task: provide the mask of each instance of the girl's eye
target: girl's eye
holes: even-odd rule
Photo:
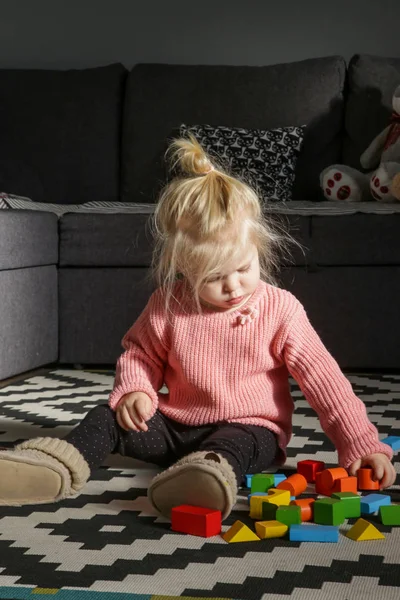
[[[214,278],[209,278],[205,280],[205,283],[211,283],[219,281],[223,278],[220,277],[212,277]],[[251,265],[250,265],[247,267],[238,271],[241,273],[245,273],[251,270]]]

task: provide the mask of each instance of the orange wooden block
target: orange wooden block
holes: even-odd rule
[[[361,490],[380,490],[380,481],[372,481],[372,476],[373,470],[370,468],[364,467],[366,468],[361,468],[357,471],[358,489]]]
[[[304,523],[304,521],[311,521],[313,518],[313,504],[316,500],[313,498],[306,498],[304,499],[294,500],[289,504],[299,506],[301,510],[301,519]]]
[[[307,486],[307,482],[306,478],[302,475],[297,473],[290,476],[286,479],[278,484],[276,487],[278,489],[287,490],[291,492],[291,496],[297,496],[302,494],[306,490]]]
[[[331,491],[337,480],[348,477],[348,473],[344,468],[340,467],[326,469],[321,472],[321,484],[326,488],[330,489]]]
[[[327,487],[323,482],[322,477],[323,472],[320,472],[316,474],[315,488],[316,493],[321,495],[330,496],[333,492],[332,488]]]
[[[357,493],[357,489],[358,481],[357,477],[345,477],[336,481],[332,489],[332,493],[337,492],[352,492]]]

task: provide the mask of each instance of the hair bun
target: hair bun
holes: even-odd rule
[[[187,137],[178,138],[173,141],[168,149],[167,153],[170,153],[171,170],[177,170],[186,175],[193,176],[199,176],[208,174],[215,169],[209,157],[195,137],[189,133]]]

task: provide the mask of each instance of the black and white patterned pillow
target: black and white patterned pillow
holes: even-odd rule
[[[211,157],[234,174],[238,176],[256,189],[264,201],[286,201],[291,200],[296,164],[303,140],[305,126],[291,126],[267,130],[235,128],[225,126],[191,125],[181,124],[180,129],[180,136],[186,136],[189,132],[194,135]]]

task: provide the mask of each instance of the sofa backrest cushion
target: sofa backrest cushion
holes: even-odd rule
[[[119,200],[120,138],[121,118],[126,70],[121,64],[115,64],[110,66],[77,70],[58,71],[46,70],[0,70],[0,191],[29,197],[36,201],[69,204],[75,204],[95,200]]]
[[[343,151],[343,162],[357,169],[361,169],[360,157],[375,137],[389,125],[392,112],[392,97],[395,89],[400,83],[400,58],[387,58],[369,55],[355,55],[350,61],[348,71],[348,96],[345,114],[345,133]]]
[[[215,66],[193,65],[137,64],[128,76],[124,116],[122,160],[122,200],[134,202],[155,202],[164,177],[163,158],[168,137],[174,129],[182,123],[189,125],[202,124],[264,129],[307,124],[303,148],[297,163],[297,173],[293,193],[295,199],[316,199],[319,188],[318,175],[323,168],[339,160],[342,142],[343,104],[343,92],[345,77],[345,60],[340,57],[329,57],[269,66]]]

